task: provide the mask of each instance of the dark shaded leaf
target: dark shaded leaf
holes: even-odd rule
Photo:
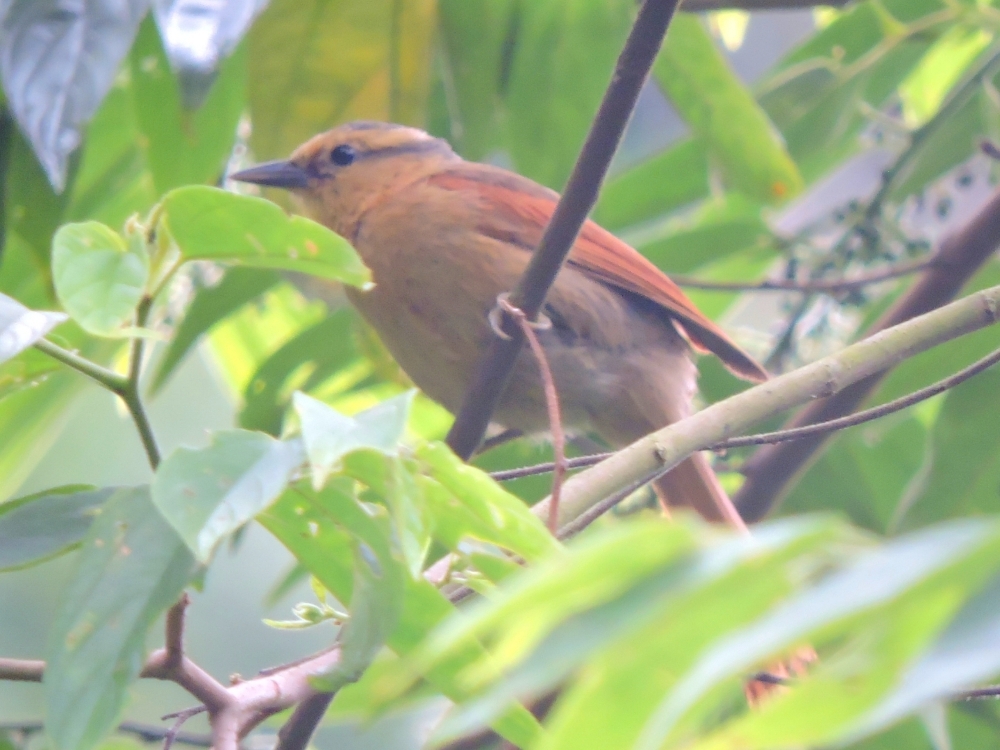
[[[279,441],[265,434],[241,430],[224,430],[215,433],[209,446],[202,449],[179,448],[162,462],[151,485],[153,502],[200,561],[207,561],[220,540],[266,508],[284,492],[294,472],[305,459],[300,441]]]
[[[0,24],[0,73],[8,101],[22,129],[26,133],[56,192],[61,192],[66,184],[69,156],[80,144],[82,129],[98,109],[131,45],[139,24],[148,9],[148,0],[134,0],[124,3],[114,0],[97,0],[69,4],[55,0],[9,0]]]
[[[119,490],[107,501],[83,541],[73,580],[69,584],[49,637],[44,681],[47,735],[58,750],[90,750],[113,729],[119,717],[129,687],[141,670],[147,631],[165,609],[175,602],[195,571],[194,561],[183,543],[149,501],[149,487]]]
[[[208,186],[191,186],[176,189],[166,195],[163,202],[163,222],[186,260],[206,259],[259,267],[298,271],[361,286],[370,283],[371,275],[349,243],[325,227],[302,216],[288,216],[280,207],[264,199],[234,194]]]
[[[89,529],[103,504],[117,490],[113,488],[98,489],[85,485],[72,485],[55,488],[0,504],[0,570],[10,570],[42,562],[76,547]]]
[[[155,0],[154,8],[157,21],[172,68],[176,71],[185,108],[195,109],[201,106],[225,58],[231,54],[248,30],[255,17],[267,4],[269,0],[226,0],[222,2],[206,3],[202,0]]]
[[[0,293],[0,363],[10,360],[42,338],[54,327],[68,319],[65,314],[57,312],[44,312],[31,310],[10,297]]]
[[[279,273],[266,269],[234,267],[227,270],[224,277],[217,285],[199,289],[185,312],[184,317],[174,330],[168,345],[157,365],[149,391],[153,394],[158,392],[192,347],[217,323],[246,304],[256,299],[273,287],[282,279]]]

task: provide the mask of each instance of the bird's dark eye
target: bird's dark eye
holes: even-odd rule
[[[338,166],[346,166],[351,164],[355,159],[357,154],[354,148],[347,144],[343,144],[334,148],[330,153],[330,159],[332,163]]]

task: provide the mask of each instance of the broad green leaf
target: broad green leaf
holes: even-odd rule
[[[0,504],[0,570],[16,569],[47,560],[76,547],[89,529],[104,503],[116,490],[112,488],[97,489],[87,485],[71,485],[56,488]]]
[[[440,500],[436,502],[437,512],[444,522],[450,507],[458,512],[470,514],[470,531],[479,533],[532,562],[561,550],[561,545],[551,534],[540,519],[534,515],[520,499],[506,491],[486,474],[477,468],[467,465],[455,456],[446,445],[439,443],[428,443],[417,447],[415,454],[423,472],[449,493],[447,497],[436,495]]]
[[[215,433],[209,446],[202,449],[179,448],[162,462],[153,480],[151,497],[158,509],[180,535],[199,561],[206,562],[220,540],[247,522],[281,496],[304,459],[302,444],[297,441],[282,442],[262,433],[239,430],[225,430]]]
[[[965,70],[986,47],[992,39],[991,34],[984,30],[955,25],[943,34],[931,47],[905,80],[900,83],[899,90],[903,105],[904,120],[909,127],[914,128],[923,125],[936,113],[954,84],[958,82]]]
[[[481,161],[497,143],[499,137],[505,45],[514,18],[515,4],[512,0],[439,0],[439,30],[449,85],[453,88],[455,112],[451,116],[449,141],[465,159]]]
[[[299,418],[303,441],[311,468],[313,485],[316,490],[321,489],[330,473],[347,453],[362,449],[372,449],[388,455],[397,455],[399,444],[403,436],[415,392],[409,391],[401,396],[390,399],[366,411],[352,417],[342,414],[324,403],[301,392],[293,394],[293,404]]]
[[[56,312],[44,312],[31,310],[10,297],[0,293],[0,363],[10,360],[42,338],[54,327],[68,318],[65,314]]]
[[[112,0],[97,0],[80,5],[66,6],[55,0],[14,0],[5,4],[5,12],[0,20],[0,71],[8,101],[22,129],[26,133],[56,192],[62,192],[67,183],[70,155],[81,142],[83,128],[94,114],[112,83],[148,8],[148,0],[123,5]]]
[[[661,216],[709,195],[709,176],[708,157],[704,143],[694,138],[687,138],[609,180],[603,189],[593,217],[598,223],[611,230],[617,230]]]
[[[106,504],[84,539],[74,575],[66,590],[48,641],[44,682],[47,735],[58,750],[89,750],[113,729],[122,710],[128,687],[137,678],[142,665],[148,629],[168,606],[175,602],[194,573],[194,563],[186,547],[149,501],[149,487],[119,490]]]
[[[562,189],[576,159],[613,72],[616,61],[631,25],[636,4],[630,0],[608,0],[594,3],[589,0],[536,0],[517,5],[516,32],[506,93],[507,117],[506,145],[518,172],[557,190]]]
[[[87,331],[97,335],[114,335],[133,318],[135,309],[144,294],[149,271],[149,262],[144,243],[139,236],[128,241],[105,225],[90,221],[65,225],[57,231],[53,241],[52,267],[57,296],[69,315]]]
[[[816,554],[821,545],[843,536],[843,528],[825,519],[812,518],[760,526],[752,538],[731,538],[720,544],[700,544],[694,549],[675,549],[675,557],[646,577],[639,577],[618,594],[578,614],[571,614],[552,628],[527,657],[470,704],[449,716],[446,723],[455,729],[468,728],[476,714],[489,716],[510,695],[540,695],[565,679],[584,663],[591,677],[572,683],[551,720],[551,744],[560,747],[588,745],[630,747],[638,728],[634,718],[642,715],[638,707],[646,705],[696,656],[701,647],[735,627],[750,622],[795,589],[805,557]],[[674,669],[652,671],[630,691],[617,682],[606,678],[609,672],[627,665],[634,671],[637,657],[645,650],[646,664],[663,664],[670,648]],[[601,707],[617,710],[618,720],[608,723]],[[544,600],[526,604],[529,611],[544,606]],[[660,648],[653,658],[648,648],[654,641]]]
[[[995,523],[965,520],[946,524],[888,542],[835,574],[830,575],[744,629],[714,644],[662,699],[650,717],[636,746],[644,749],[662,746],[691,719],[690,714],[705,716],[710,698],[726,682],[742,675],[807,639],[819,646],[865,630],[869,640],[855,658],[863,658],[864,672],[838,676],[835,662],[787,696],[722,726],[698,744],[699,748],[733,747],[737,737],[741,747],[757,748],[806,744],[826,744],[839,738],[838,733],[888,692],[900,671],[943,629],[966,597],[981,587],[1000,563],[1000,534]],[[818,700],[827,708],[822,714],[813,714],[809,722],[794,720]]]
[[[360,369],[359,375],[362,380],[367,373],[359,359],[354,333],[355,314],[350,310],[342,307],[292,337],[262,362],[249,380],[244,392],[244,406],[239,415],[239,422],[242,427],[278,435],[293,392],[297,389],[312,390],[339,373],[345,376],[344,387],[354,385],[357,379],[347,370]],[[351,368],[351,364],[361,364],[361,368]]]
[[[366,527],[377,526],[377,521],[352,498],[349,489],[332,482],[318,494],[302,482],[259,516],[258,520],[341,602],[351,601],[353,586],[352,538],[347,529],[367,534]],[[399,655],[407,653],[423,640],[433,627],[455,610],[443,594],[424,579],[417,580],[404,576],[406,582],[397,626],[386,644]],[[536,740],[541,730],[533,716],[523,707],[517,706],[508,710],[493,726],[499,733],[519,746],[528,746]],[[458,701],[466,694],[454,678],[455,671],[482,651],[475,642],[467,642],[465,650],[455,662],[427,675],[427,679],[446,696]]]
[[[654,76],[693,131],[704,143],[734,188],[761,202],[776,203],[800,193],[803,186],[802,177],[770,120],[732,70],[698,17],[680,13],[674,18],[653,70]]]
[[[135,104],[135,114],[142,136],[140,142],[145,152],[158,195],[186,184],[215,183],[223,173],[236,136],[236,127],[245,105],[246,69],[245,53],[241,52],[226,60],[206,99],[197,111],[186,110],[182,103],[179,85],[164,52],[156,26],[150,15],[141,26],[130,55],[132,83],[131,88]],[[196,33],[188,26],[187,34]]]
[[[257,298],[277,284],[282,279],[277,272],[264,269],[234,267],[227,270],[224,277],[217,285],[199,289],[185,312],[184,317],[174,330],[166,349],[158,362],[150,388],[152,395],[158,392],[200,337],[225,317]]]
[[[362,3],[343,0],[273,0],[249,33],[249,97],[253,130],[250,143],[257,158],[284,158],[303,141],[339,123],[357,119],[383,120],[422,126],[431,72],[436,3],[431,0],[371,0]]]
[[[207,186],[189,186],[170,191],[163,200],[163,221],[185,260],[212,260],[252,266],[303,272],[357,286],[370,283],[370,273],[348,242],[321,225],[301,216],[290,216],[272,202],[259,198],[238,195]]]

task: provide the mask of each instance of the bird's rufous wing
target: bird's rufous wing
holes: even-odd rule
[[[667,312],[697,349],[714,353],[733,374],[754,382],[767,380],[767,372],[730,339],[717,325],[702,314],[673,281],[637,251],[589,219],[584,225],[567,259],[568,263],[578,270],[609,285],[641,296],[657,304]],[[528,179],[495,167],[467,163],[429,177],[429,182],[445,189],[476,192],[485,203],[480,230],[503,241],[530,249],[536,247],[555,208],[558,195]]]

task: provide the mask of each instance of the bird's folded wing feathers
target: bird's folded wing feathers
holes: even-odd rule
[[[766,371],[732,341],[719,327],[700,312],[673,281],[637,251],[589,219],[584,225],[566,261],[578,270],[606,284],[641,296],[660,306],[673,318],[696,348],[714,353],[734,374],[757,383],[768,378]],[[431,176],[429,182],[444,189],[476,192],[487,205],[482,215],[484,233],[518,246],[535,249],[555,208],[558,195],[524,177],[500,169],[467,163]]]

